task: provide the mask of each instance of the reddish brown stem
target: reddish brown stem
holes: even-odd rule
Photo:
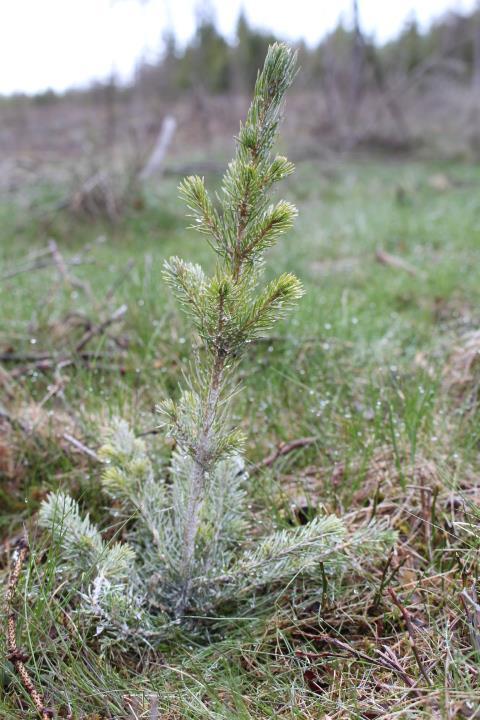
[[[403,605],[399,599],[393,588],[389,588],[388,591],[391,598],[394,603],[400,611],[405,623],[410,642],[411,647],[418,666],[421,673],[428,685],[431,686],[431,682],[423,663],[416,642],[416,632],[413,625],[409,611]]]
[[[16,635],[16,616],[13,606],[17,587],[23,566],[29,554],[29,550],[27,542],[23,539],[17,543],[16,556],[9,578],[5,600],[5,612],[7,619],[7,641],[8,659],[12,664],[23,686],[30,697],[34,705],[41,720],[51,720],[54,716],[53,711],[45,706],[44,700],[32,681],[25,664],[28,659],[28,655],[17,646]]]

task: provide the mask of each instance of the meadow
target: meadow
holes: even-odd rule
[[[300,524],[324,510],[343,516],[352,527],[373,519],[390,523],[399,539],[387,557],[363,559],[332,589],[326,577],[319,604],[307,605],[301,595],[279,594],[275,608],[231,621],[231,632],[209,644],[183,639],[141,665],[106,661],[70,629],[49,580],[56,559],[35,527],[35,511],[50,488],[66,487],[101,524],[105,500],[98,491],[99,464],[96,456],[101,430],[113,416],[127,417],[164,463],[172,449],[157,428],[156,403],[176,393],[190,354],[191,331],[162,278],[162,261],[173,253],[211,268],[215,260],[205,240],[186,228],[185,209],[177,194],[178,177],[166,175],[114,224],[43,211],[61,193],[57,187],[44,187],[32,207],[6,202],[0,206],[0,352],[1,356],[0,521],[2,576],[6,576],[13,541],[26,525],[34,548],[22,587],[18,635],[29,654],[32,678],[61,717],[93,719],[108,718],[479,718],[480,609],[474,592],[478,573],[480,345],[480,169],[469,163],[359,157],[355,160],[301,161],[282,192],[298,206],[299,216],[292,231],[269,254],[268,275],[293,270],[307,290],[294,313],[268,337],[252,343],[241,366],[242,391],[236,398],[235,415],[246,434],[254,510],[260,523],[282,528]],[[0,713],[5,720],[36,716],[9,663],[4,660]],[[215,188],[220,177],[210,172],[206,184]],[[35,596],[28,589],[39,584],[42,591]]]

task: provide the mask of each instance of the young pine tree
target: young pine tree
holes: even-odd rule
[[[125,421],[118,421],[101,453],[106,463],[101,485],[125,523],[121,542],[108,544],[72,499],[59,492],[49,496],[42,506],[39,522],[50,530],[60,552],[62,576],[78,589],[80,614],[91,619],[106,644],[118,641],[136,646],[165,637],[175,623],[194,628],[194,617],[225,613],[227,608],[243,606],[299,578],[315,580],[321,566],[328,572],[345,562],[348,548],[363,551],[366,544],[384,545],[391,537],[372,528],[348,537],[341,521],[334,516],[318,517],[305,526],[277,532],[254,541],[249,531],[248,482],[242,457],[244,436],[232,423],[230,411],[237,365],[247,345],[265,333],[302,297],[302,286],[296,277],[288,272],[263,285],[264,254],[292,224],[297,209],[284,200],[271,204],[270,191],[276,183],[292,173],[294,167],[285,157],[272,155],[286,93],[295,75],[295,54],[282,43],[270,46],[263,69],[258,75],[252,103],[236,142],[236,153],[227,170],[215,204],[200,177],[188,177],[179,187],[194,219],[194,228],[206,237],[216,256],[215,271],[208,277],[201,267],[173,256],[165,265],[165,278],[189,316],[201,342],[194,352],[188,379],[178,401],[168,400],[160,405],[167,433],[177,441],[167,482],[155,477],[143,442],[134,436]]]

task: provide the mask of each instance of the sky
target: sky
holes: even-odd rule
[[[154,58],[159,51],[164,31],[172,28],[180,43],[185,43],[194,33],[199,0],[0,0],[0,95],[18,92],[35,93],[51,88],[57,91],[88,85],[91,81],[104,79],[114,73],[127,82],[140,58]],[[226,36],[232,38],[237,18],[242,6],[250,23],[256,27],[271,30],[286,40],[304,39],[310,46],[318,41],[343,18],[347,23],[351,16],[352,0],[208,0],[214,10],[219,29]],[[475,5],[474,0],[359,0],[361,25],[364,31],[383,41],[395,35],[413,12],[421,26],[426,27],[431,20],[447,10],[468,11]]]

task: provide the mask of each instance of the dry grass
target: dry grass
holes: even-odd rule
[[[480,331],[474,331],[465,334],[454,348],[444,373],[444,384],[446,391],[454,396],[466,412],[475,413],[480,397]]]

